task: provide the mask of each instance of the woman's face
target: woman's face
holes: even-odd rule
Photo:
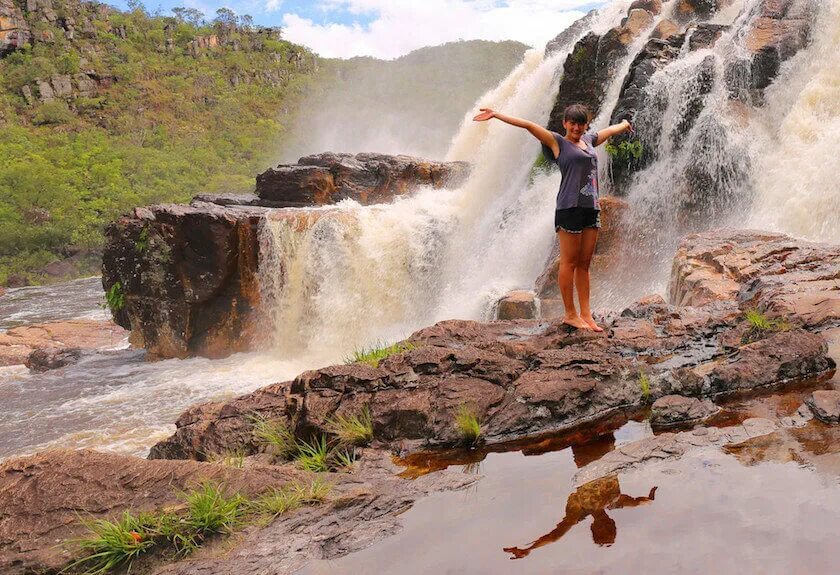
[[[563,125],[566,131],[567,137],[573,141],[578,141],[584,133],[588,130],[589,124],[587,123],[581,123],[573,121],[564,120]]]

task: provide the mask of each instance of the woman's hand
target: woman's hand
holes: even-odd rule
[[[489,108],[480,108],[480,113],[473,117],[473,121],[486,121],[496,117],[496,112]]]
[[[621,125],[623,126],[624,130],[622,131],[627,132],[628,132],[632,134],[634,131],[632,126],[630,122],[626,119],[622,121]]]

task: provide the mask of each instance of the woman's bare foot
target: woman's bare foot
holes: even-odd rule
[[[588,327],[590,329],[596,332],[603,332],[604,330],[599,326],[597,324],[591,314],[589,315],[581,315],[581,319]]]
[[[581,317],[576,315],[572,316],[566,315],[563,319],[563,323],[571,326],[578,329],[590,330],[591,328],[589,324],[584,321]]]

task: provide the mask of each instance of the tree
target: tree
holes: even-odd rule
[[[238,18],[235,12],[228,8],[218,8],[216,12],[216,17],[214,20],[214,24],[221,31],[229,31],[235,29],[238,23]]]

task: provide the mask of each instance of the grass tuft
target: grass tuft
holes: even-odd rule
[[[297,495],[303,503],[310,504],[320,503],[325,500],[332,489],[333,485],[320,477],[315,477],[308,483],[296,483],[292,484],[291,488]]]
[[[327,421],[326,427],[328,432],[337,436],[342,444],[347,445],[365,445],[371,442],[373,438],[373,428],[371,415],[368,407],[364,407],[358,415],[346,416],[337,416]]]
[[[230,532],[232,528],[244,510],[245,499],[239,494],[227,497],[222,486],[208,481],[200,487],[183,495],[188,507],[186,519],[187,525],[199,534]]]
[[[302,441],[297,443],[297,451],[296,460],[299,467],[305,470],[315,472],[325,472],[329,471],[331,455],[331,451],[328,445],[326,436],[322,435],[313,439],[311,443]]]
[[[348,450],[338,450],[333,452],[332,459],[335,467],[343,471],[352,472],[358,459],[355,448],[351,448]]]
[[[264,447],[271,452],[277,457],[287,459],[291,457],[297,452],[298,448],[297,443],[293,434],[288,428],[284,421],[280,419],[274,419],[270,420],[258,415],[254,415],[251,419],[253,423],[252,435],[256,443]]]
[[[303,504],[303,499],[298,491],[291,487],[284,486],[278,489],[272,489],[254,502],[252,507],[256,512],[269,517],[269,519],[273,519],[282,514],[298,508]]]
[[[464,441],[470,444],[476,444],[482,433],[480,421],[471,408],[463,404],[459,409],[455,419],[457,428],[461,435]]]
[[[95,520],[83,522],[90,532],[90,536],[77,541],[88,554],[70,565],[68,569],[84,566],[86,575],[102,575],[123,566],[129,571],[133,561],[142,554],[150,550],[155,544],[157,520],[153,514],[141,513],[135,516],[126,510],[120,519],[114,521],[102,520]]]
[[[645,400],[648,400],[650,396],[650,379],[648,375],[644,371],[640,370],[638,378],[638,383],[641,389],[642,395]]]
[[[761,312],[756,309],[750,309],[745,311],[745,317],[748,327],[742,338],[742,344],[748,344],[766,337],[769,333],[791,330],[791,326],[788,320],[783,318],[777,319],[771,319]]]
[[[372,367],[377,368],[382,360],[392,355],[412,350],[416,348],[414,344],[406,342],[399,342],[392,345],[388,345],[384,343],[380,343],[371,348],[356,350],[352,356],[345,358],[345,363],[364,363]]]
[[[217,453],[206,454],[205,458],[208,463],[220,465],[226,467],[240,469],[244,468],[245,456],[244,450],[238,449]]]

